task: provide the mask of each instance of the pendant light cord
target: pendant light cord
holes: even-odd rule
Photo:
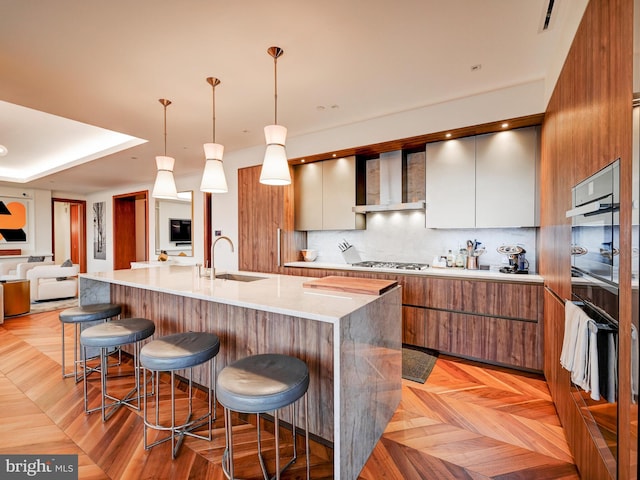
[[[277,72],[277,56],[278,55],[274,56],[274,124],[277,125]]]
[[[165,103],[164,108],[164,154],[166,157],[167,147],[167,131],[166,114],[166,110],[167,106]]]
[[[216,119],[215,114],[216,109],[215,106],[215,87],[216,86],[212,85],[212,135],[212,143],[215,143],[215,137],[216,139],[215,130]]]

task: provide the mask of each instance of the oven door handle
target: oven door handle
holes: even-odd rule
[[[598,201],[580,206],[567,211],[566,212],[566,218],[571,218],[587,214],[596,212],[603,208],[605,208],[608,206],[604,206]]]

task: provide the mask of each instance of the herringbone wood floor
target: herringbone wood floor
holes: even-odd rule
[[[579,478],[545,383],[541,377],[440,356],[426,384],[403,382],[402,402],[361,474],[361,479],[572,479]],[[0,453],[33,454],[78,453],[80,479],[223,479],[220,460],[224,444],[222,415],[218,414],[212,442],[187,438],[176,460],[171,461],[168,443],[145,452],[142,443],[142,420],[139,412],[122,408],[105,424],[99,414],[85,415],[82,406],[82,385],[60,377],[60,326],[56,311],[6,319],[0,331]],[[233,424],[238,474],[248,478],[260,478],[253,426],[237,417]],[[312,478],[332,478],[332,451],[314,442],[311,457]],[[304,461],[302,457],[282,478],[304,478]],[[273,442],[268,435],[264,444],[268,465],[273,457]],[[98,384],[90,385],[90,397],[96,402],[99,393]]]

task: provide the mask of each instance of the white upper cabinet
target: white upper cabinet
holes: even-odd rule
[[[475,228],[475,137],[470,137],[426,144],[426,227],[431,228]]]
[[[293,167],[294,177],[295,230],[321,230],[323,219],[323,188],[322,184],[323,172],[322,162],[316,162]]]
[[[476,227],[530,227],[537,225],[536,204],[537,206],[536,170],[539,145],[536,127],[531,127],[476,136]]]
[[[347,157],[300,165],[294,167],[295,215],[295,230],[351,230],[364,228],[365,224],[363,215],[354,213],[352,209],[356,202],[356,161],[354,156]]]
[[[513,130],[426,144],[426,193],[427,203],[426,226],[430,228],[478,228],[538,226],[537,170],[539,151],[538,127],[528,127]]]

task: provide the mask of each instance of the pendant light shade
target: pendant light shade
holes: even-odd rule
[[[152,197],[163,199],[177,199],[178,197],[177,191],[173,175],[173,167],[175,162],[174,158],[166,156],[156,156],[157,174],[152,193]]]
[[[274,60],[274,124],[264,127],[266,143],[266,149],[260,177],[260,183],[268,185],[289,185],[291,182],[290,172],[285,147],[287,129],[283,126],[277,124],[277,59],[285,52],[279,47],[272,46],[266,51]]]
[[[287,185],[291,183],[289,168],[285,148],[285,143],[287,131],[286,127],[278,125],[269,125],[264,128],[266,142],[267,146],[260,176],[260,183],[271,185]]]
[[[171,104],[171,101],[164,99],[159,99],[159,102],[164,106],[164,156],[156,156],[157,174],[152,193],[152,198],[169,199],[177,199],[178,197],[177,191],[173,174],[173,170],[175,162],[174,158],[166,156],[166,139],[167,135],[166,128],[166,107]]]
[[[215,193],[224,193],[228,192],[228,188],[225,175],[222,161],[224,149],[223,145],[215,143],[215,87],[220,84],[220,80],[214,77],[208,77],[206,80],[212,87],[213,120],[212,143],[203,144],[206,162],[201,182],[200,190],[204,192]]]

